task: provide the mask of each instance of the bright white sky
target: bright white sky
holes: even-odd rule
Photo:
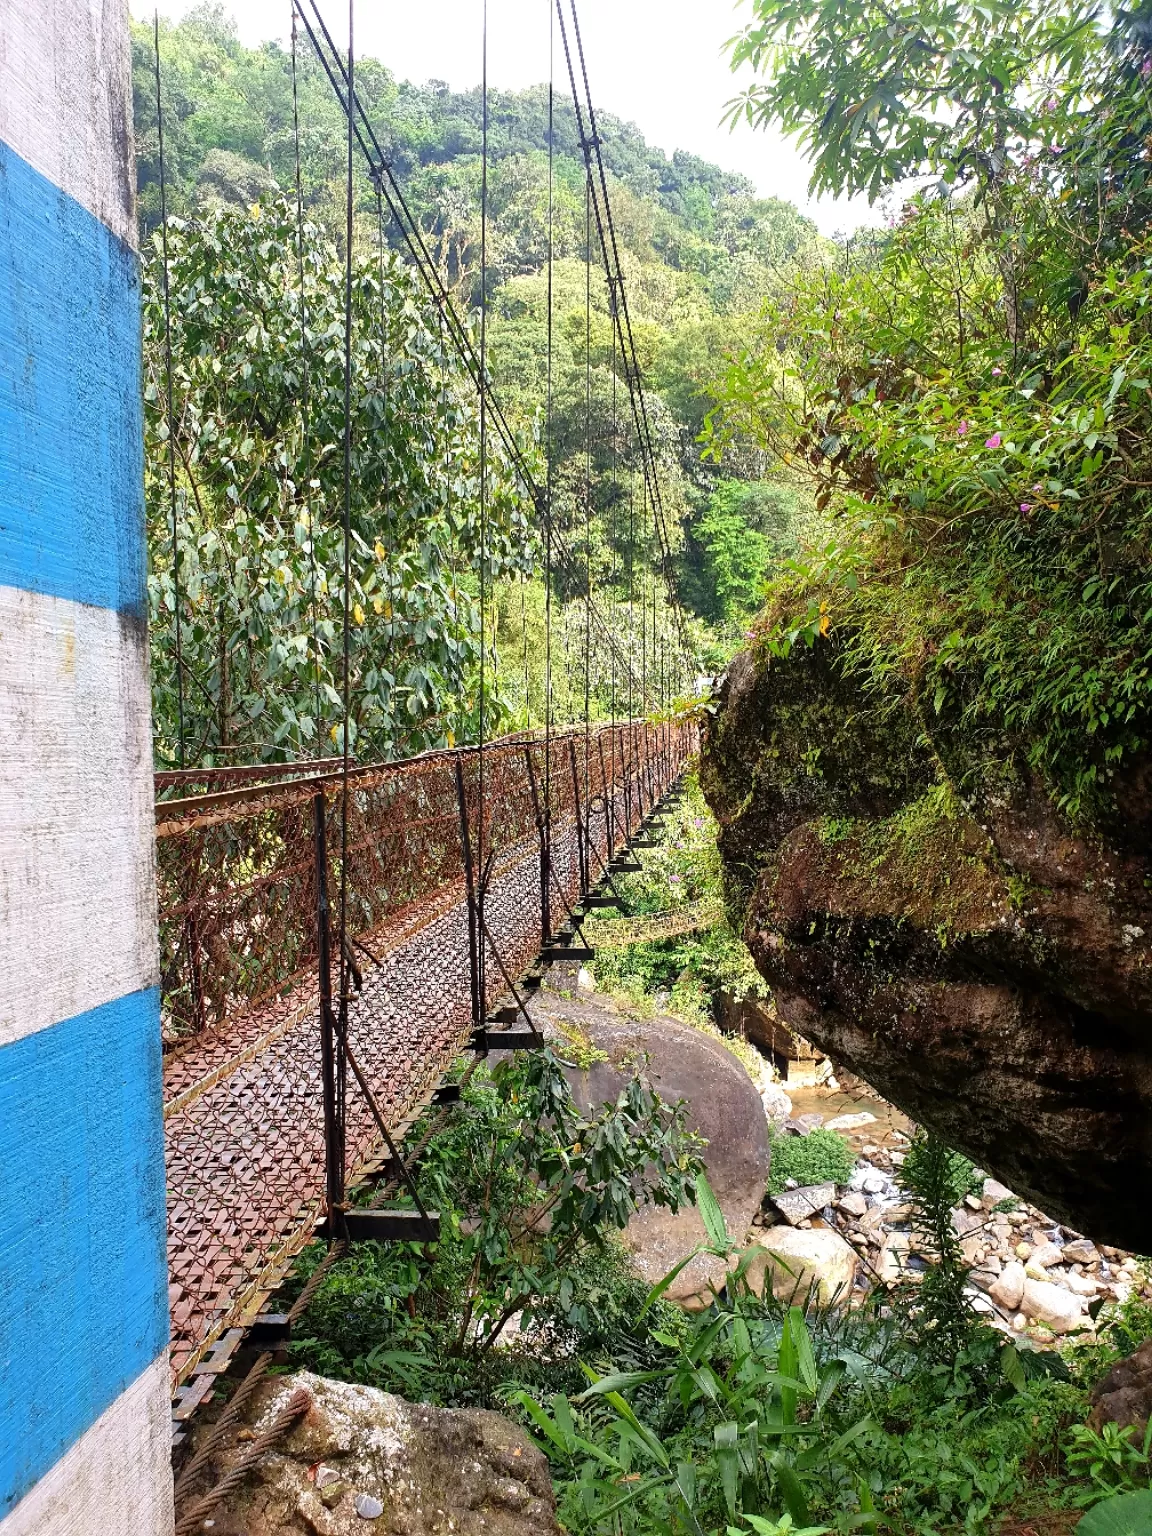
[[[636,123],[648,141],[669,153],[679,148],[749,177],[762,195],[790,199],[809,212],[826,234],[880,221],[864,201],[812,204],[807,196],[808,168],[795,148],[775,135],[740,126],[733,132],[719,125],[724,105],[738,90],[741,77],[732,75],[720,51],[748,11],[727,0],[577,0],[593,99],[597,106]],[[418,83],[437,78],[460,90],[480,81],[482,0],[355,0],[356,53],[378,57],[399,77]],[[519,89],[548,79],[550,0],[488,0],[488,66],[490,87]],[[236,19],[242,40],[249,45],[271,38],[288,40],[290,0],[223,0]],[[348,36],[346,0],[319,0],[332,36],[343,44]],[[160,0],[161,14],[179,20],[195,0]],[[568,88],[560,36],[555,37],[557,90]],[[130,0],[132,13],[141,20],[154,14],[151,0]]]

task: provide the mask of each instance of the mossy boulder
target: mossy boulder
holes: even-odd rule
[[[728,902],[785,1023],[1041,1207],[1096,1238],[1143,1252],[1152,1247],[1152,1210],[1145,1192],[1152,1166],[1152,883],[1146,766],[1137,765],[1111,785],[1118,812],[1105,828],[1074,829],[1006,744],[966,743],[955,727],[928,721],[899,695],[864,694],[852,678],[835,641],[822,639],[783,658],[760,648],[735,658],[705,738],[700,782],[719,823]]]

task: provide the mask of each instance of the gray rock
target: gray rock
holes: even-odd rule
[[[547,1462],[522,1429],[497,1413],[480,1410],[449,1410],[411,1403],[373,1388],[329,1380],[304,1372],[263,1382],[245,1409],[246,1426],[258,1434],[269,1426],[298,1388],[307,1388],[313,1403],[307,1414],[260,1462],[214,1514],[219,1530],[257,1536],[360,1536],[369,1521],[379,1536],[439,1536],[450,1530],[461,1536],[560,1536]],[[211,1464],[212,1482],[223,1476],[250,1447],[242,1441],[219,1452]],[[196,1438],[212,1433],[207,1420]]]
[[[1029,1258],[1029,1263],[1045,1269],[1060,1263],[1064,1260],[1064,1250],[1061,1245],[1051,1242],[1045,1242],[1036,1246]]]
[[[1085,1321],[1083,1313],[1083,1299],[1055,1283],[1025,1278],[1020,1307],[1027,1317],[1047,1326],[1053,1333],[1066,1333],[1082,1327]]]
[[[869,1112],[859,1112],[835,1116],[824,1125],[825,1129],[840,1132],[855,1130],[877,1121],[877,1116]]]
[[[860,1218],[864,1216],[868,1208],[866,1197],[859,1191],[850,1190],[843,1195],[837,1203],[837,1208],[850,1217]]]
[[[1016,1199],[1013,1192],[1000,1182],[992,1178],[987,1178],[982,1187],[981,1196],[985,1209],[990,1209],[1006,1200]]]
[[[1063,1254],[1066,1262],[1073,1263],[1089,1264],[1099,1261],[1100,1255],[1094,1244],[1086,1239],[1078,1239],[1064,1245]]]
[[[652,1087],[667,1101],[686,1100],[688,1125],[705,1139],[704,1157],[710,1183],[723,1212],[729,1234],[737,1240],[748,1230],[763,1199],[770,1161],[768,1129],[760,1095],[741,1064],[719,1039],[670,1018],[631,1019],[587,997],[576,1004],[549,996],[544,1005],[555,1015],[562,1009],[608,1059],[565,1071],[580,1108],[591,1111],[616,1098],[638,1064]],[[692,1205],[675,1212],[647,1205],[636,1212],[623,1236],[641,1276],[651,1285],[663,1278],[689,1251],[708,1240],[698,1210]],[[706,1303],[725,1283],[726,1267],[722,1260],[699,1254],[678,1276],[667,1295],[684,1304]]]
[[[799,1187],[771,1197],[773,1205],[792,1226],[798,1226],[801,1221],[808,1219],[836,1200],[837,1187],[833,1182]]]

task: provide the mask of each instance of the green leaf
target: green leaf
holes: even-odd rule
[[[695,1178],[696,1202],[712,1248],[726,1253],[730,1245],[724,1215],[704,1172],[700,1172]]]
[[[1143,1490],[1138,1492],[1121,1494],[1099,1503],[1086,1514],[1076,1527],[1075,1536],[1152,1536],[1152,1490]]]

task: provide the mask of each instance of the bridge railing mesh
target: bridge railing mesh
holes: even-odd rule
[[[343,775],[327,763],[157,774],[157,834],[173,1377],[184,1380],[222,1329],[242,1322],[313,1234],[324,1201],[325,1158],[319,1024],[319,847],[334,916],[345,876],[347,957],[357,983],[348,1014],[348,1041],[390,1128],[402,1126],[467,1042],[473,1022],[464,827],[477,881],[484,884],[484,1007],[529,965],[541,947],[545,889],[551,930],[560,927],[585,878],[595,884],[610,856],[676,775],[693,744],[690,727],[630,722],[499,741],[350,771],[347,782],[347,870],[342,870]],[[351,1180],[378,1151],[378,1132],[364,1098],[349,1081],[345,1160]],[[336,969],[339,932],[334,918],[328,930]],[[549,847],[542,880],[541,835]]]

